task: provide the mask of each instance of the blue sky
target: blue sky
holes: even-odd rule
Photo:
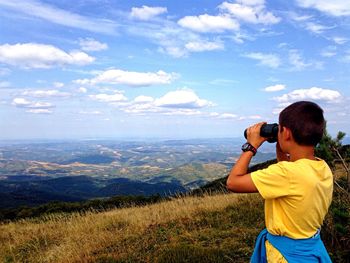
[[[181,1],[132,1],[102,0],[78,1],[0,0],[0,139],[29,139],[118,138],[149,137],[174,138],[238,137],[247,126],[259,121],[276,122],[281,109],[297,100],[311,100],[323,107],[331,135],[340,130],[350,134],[350,3],[342,0],[285,0]]]

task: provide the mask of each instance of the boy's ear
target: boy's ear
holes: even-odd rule
[[[284,129],[283,128],[284,132],[284,139],[288,141],[288,140],[292,140],[293,138],[293,137],[292,133],[290,129],[286,127],[283,127]]]

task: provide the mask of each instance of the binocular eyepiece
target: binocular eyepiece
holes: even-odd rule
[[[274,124],[263,124],[261,127],[260,132],[260,136],[261,136],[268,139],[266,140],[270,143],[272,143],[277,142],[278,128],[278,124],[276,123],[272,123]],[[244,132],[244,137],[247,138],[247,128]]]

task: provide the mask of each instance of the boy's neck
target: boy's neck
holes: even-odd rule
[[[312,146],[303,146],[297,144],[292,147],[289,153],[290,155],[290,161],[294,162],[300,159],[303,159],[316,160],[315,156],[314,155],[314,147]]]

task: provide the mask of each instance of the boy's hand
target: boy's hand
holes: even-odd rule
[[[247,129],[247,141],[253,146],[257,149],[261,146],[261,144],[267,140],[268,139],[261,136],[260,135],[261,126],[267,122],[261,122],[252,126]]]

